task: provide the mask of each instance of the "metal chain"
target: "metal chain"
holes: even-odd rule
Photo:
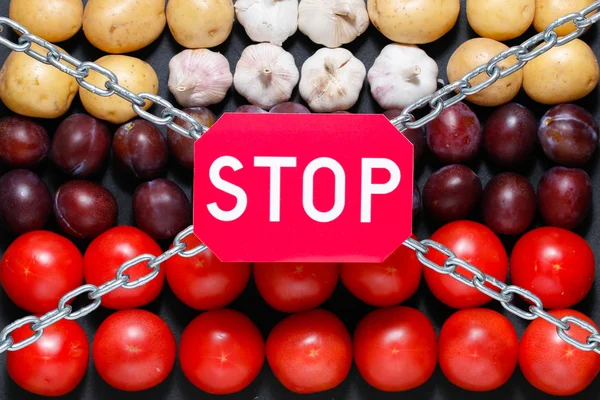
[[[579,12],[571,13],[558,19],[546,27],[546,29],[527,40],[520,45],[509,48],[491,59],[486,63],[469,72],[457,81],[443,87],[431,95],[425,97],[403,109],[402,113],[390,122],[401,131],[422,127],[439,116],[443,110],[465,99],[466,97],[482,91],[489,87],[499,80],[521,69],[530,61],[540,56],[551,49],[568,43],[584,34],[590,26],[600,21],[600,1],[596,1]],[[576,28],[573,32],[560,38],[554,30],[568,23],[573,23]],[[413,112],[428,105],[431,110],[424,116],[418,119],[414,116]],[[512,57],[516,60],[510,66],[502,68],[499,64]],[[471,81],[478,76],[486,76],[485,80],[478,84],[473,86]]]
[[[524,67],[526,63],[554,47],[563,45],[582,35],[589,27],[600,21],[600,0],[577,13],[572,13],[558,19],[541,32],[518,46],[512,47],[493,58],[486,64],[479,66],[459,80],[450,84],[410,105],[392,123],[401,131],[412,128],[419,128],[439,116],[443,110],[471,95],[482,91],[497,81]],[[0,32],[5,25],[18,32],[20,36],[16,43],[0,35],[0,44],[16,52],[22,52],[45,64],[50,65],[75,78],[84,89],[103,97],[116,95],[130,102],[138,116],[158,125],[165,126],[195,141],[208,129],[161,97],[150,93],[134,93],[119,84],[117,75],[94,62],[82,62],[60,50],[52,44],[32,34],[18,22],[0,16]],[[508,285],[485,273],[465,260],[459,258],[444,245],[427,239],[420,241],[409,238],[402,244],[415,252],[418,259],[423,265],[475,289],[500,302],[507,311],[527,320],[541,318],[556,326],[558,335],[566,342],[581,350],[600,352],[600,334],[594,326],[574,316],[568,316],[558,319],[544,310],[542,301],[534,294],[518,286]],[[32,315],[16,320],[0,331],[0,353],[19,350],[39,340],[42,336],[45,328],[63,319],[74,320],[84,317],[99,307],[103,296],[119,288],[132,289],[145,284],[158,276],[161,264],[172,257],[192,257],[208,249],[203,243],[189,250],[184,240],[193,234],[193,227],[189,226],[175,237],[173,247],[159,256],[144,254],[127,261],[118,268],[115,278],[99,286],[85,284],[64,295],[60,300],[57,308],[39,317]],[[128,269],[144,263],[148,266],[148,273],[132,282],[126,273]],[[90,303],[75,312],[68,303],[86,292]],[[567,333],[574,325],[590,332],[585,342],[579,341]],[[89,76],[90,70],[100,74],[106,78],[104,87],[96,86],[84,80]],[[26,326],[31,329],[31,335],[16,344],[11,334],[16,330]],[[571,21],[577,29],[567,36],[559,37],[554,30]],[[442,266],[426,257],[431,248],[447,256]],[[148,100],[163,107],[160,115],[150,113],[145,110]],[[427,105],[433,110],[417,121],[412,112]],[[525,310],[512,303],[516,295],[533,303]],[[518,61],[508,68],[501,68],[498,64],[514,55]],[[473,87],[469,81],[481,74],[487,74],[487,79]],[[45,55],[32,49],[32,42],[48,51]],[[174,121],[177,117],[192,126],[188,129]],[[471,278],[458,271],[458,267],[473,274]],[[443,99],[452,94],[451,98]]]

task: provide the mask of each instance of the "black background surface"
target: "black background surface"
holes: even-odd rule
[[[478,394],[458,389],[446,380],[439,368],[428,382],[418,389],[403,393],[385,393],[377,391],[364,382],[354,366],[348,378],[338,387],[328,392],[307,396],[294,395],[279,384],[265,362],[263,370],[253,384],[239,394],[222,397],[226,399],[262,400],[303,398],[308,399],[339,400],[416,398],[423,399],[510,399],[545,398],[546,396],[529,385],[518,369],[508,383],[501,388],[490,393]],[[89,371],[77,390],[64,398],[93,400],[110,398],[114,400],[157,399],[206,399],[212,397],[197,389],[185,379],[177,363],[168,379],[156,388],[141,393],[124,393],[111,388],[97,375],[90,359]],[[131,55],[144,59],[154,67],[160,79],[160,94],[176,104],[167,87],[168,63],[171,57],[183,49],[166,29],[161,37],[150,46]],[[132,196],[138,182],[123,178],[111,161],[94,179],[109,189],[118,199],[120,225],[133,225],[131,204]],[[247,314],[259,327],[266,339],[269,332],[285,315],[271,309],[260,297],[252,280],[245,291],[231,306]],[[185,306],[176,299],[165,282],[165,288],[159,298],[146,308],[160,315],[172,329],[178,341],[185,326],[199,313]],[[441,76],[445,78],[445,68],[448,58],[460,44],[476,35],[469,27],[466,19],[463,1],[460,19],[455,28],[440,40],[421,47],[439,62]],[[340,283],[334,294],[323,307],[336,313],[352,333],[357,322],[367,313],[373,309],[352,296]],[[346,47],[370,69],[380,50],[390,42],[372,26],[365,34]],[[422,282],[421,289],[405,304],[422,310],[431,319],[437,331],[452,311],[434,298]],[[231,37],[216,50],[226,55],[233,69],[243,49],[251,43],[241,26],[236,22]],[[299,32],[284,43],[284,48],[294,55],[298,67],[320,47]],[[60,46],[81,60],[94,60],[105,54],[90,45],[82,32]],[[0,359],[0,399],[30,399],[39,398],[20,389],[8,376],[3,355]],[[590,217],[577,232],[587,239],[600,260],[600,222],[598,207],[594,207]],[[530,163],[516,171],[529,177],[532,184],[536,187],[543,172],[552,166],[538,147]],[[15,306],[2,291],[0,295],[0,323],[2,327],[27,313]],[[68,178],[47,162],[36,170],[48,184],[53,194]],[[575,308],[600,321],[600,306],[594,306],[600,296],[600,285],[596,284],[587,298]],[[111,312],[101,307],[96,312],[79,321],[88,334],[90,344],[97,327]],[[191,174],[171,162],[168,177],[182,186],[189,197],[191,193]],[[359,101],[351,111],[357,113],[381,112],[371,96],[366,82]],[[485,185],[491,176],[501,171],[486,162],[483,157],[470,164]],[[429,237],[438,226],[421,213],[415,222],[415,233],[421,238]],[[223,103],[210,108],[218,115],[247,102],[232,90]],[[429,175],[440,166],[432,157],[428,157],[425,163],[416,169],[416,178],[421,189]],[[595,172],[599,163],[598,152],[586,168],[594,182],[594,205],[600,198],[600,174]],[[578,103],[594,113],[596,119],[600,119],[600,93],[597,87],[592,94]],[[599,30],[595,26],[583,37],[600,56]],[[535,105],[523,93],[515,100],[533,109],[539,118],[549,107]],[[520,336],[527,323],[509,315],[497,304],[489,304],[490,307],[507,315],[515,325]],[[600,390],[599,378],[579,398],[597,398]],[[0,232],[0,256],[14,238],[5,232]],[[0,15],[8,16],[9,0],[0,0]],[[43,121],[51,136],[60,121]],[[83,111],[80,101],[76,99],[69,113]],[[481,108],[475,108],[483,123],[489,111]],[[507,44],[517,44],[535,33],[532,28],[523,37]],[[509,252],[516,238],[502,238]],[[0,59],[3,63],[9,52],[3,47],[0,51]],[[0,117],[11,113],[0,104]],[[47,228],[57,230],[52,221]],[[81,250],[85,249],[86,243],[79,243]],[[296,90],[294,100],[300,100]],[[9,36],[14,39],[12,31]]]

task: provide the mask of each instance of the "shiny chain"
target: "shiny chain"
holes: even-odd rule
[[[467,73],[460,79],[419,100],[403,109],[402,113],[391,121],[394,126],[400,130],[420,128],[438,117],[443,110],[463,100],[468,96],[478,93],[489,87],[499,80],[521,69],[530,61],[542,55],[554,47],[561,46],[570,42],[584,34],[590,26],[600,21],[600,1],[596,1],[579,12],[574,12],[559,18],[548,26],[544,31],[539,33],[517,46],[512,47],[500,53],[484,64]],[[565,36],[559,37],[555,30],[564,25],[572,22],[577,29]],[[417,110],[427,106],[429,104],[430,112],[418,119],[412,113]],[[509,66],[504,68],[499,64],[512,57],[516,61]],[[486,77],[482,82],[473,86],[471,81],[478,76]]]
[[[422,126],[439,116],[442,111],[471,95],[480,92],[498,80],[522,68],[529,61],[541,55],[553,47],[563,45],[582,35],[590,26],[600,21],[600,13],[590,15],[600,10],[600,0],[579,12],[569,14],[558,19],[541,32],[519,46],[512,47],[467,74],[463,78],[408,106],[392,123],[401,131]],[[94,62],[82,62],[60,50],[52,44],[32,34],[20,24],[7,18],[0,17],[0,31],[4,25],[11,27],[21,35],[16,43],[0,36],[0,43],[11,50],[24,53],[45,64],[51,65],[75,78],[84,89],[103,97],[116,95],[130,102],[139,116],[158,125],[172,129],[184,136],[195,140],[208,130],[189,115],[178,109],[162,97],[149,93],[134,93],[119,84],[117,75]],[[566,316],[560,319],[545,311],[541,299],[530,291],[514,285],[508,285],[485,273],[465,260],[459,258],[446,246],[428,239],[420,241],[409,238],[402,244],[414,251],[419,261],[425,266],[475,289],[500,302],[507,311],[526,320],[541,318],[556,326],[559,337],[580,350],[600,352],[600,334],[594,326],[579,318],[572,316]],[[175,237],[173,247],[158,256],[143,254],[125,262],[118,268],[115,278],[99,286],[85,284],[64,295],[59,301],[57,308],[39,317],[32,315],[16,320],[0,331],[0,353],[19,350],[41,339],[45,328],[63,319],[76,320],[89,314],[100,306],[103,296],[119,288],[132,289],[144,285],[158,276],[161,264],[172,257],[192,257],[208,249],[202,244],[188,250],[184,239],[193,234],[193,227],[189,226]],[[132,282],[126,273],[130,268],[144,263],[148,269],[148,273]],[[107,78],[103,88],[85,81],[91,69]],[[32,335],[16,343],[10,333],[24,326],[30,326]],[[577,340],[567,333],[573,325],[590,332],[585,342]],[[86,293],[90,303],[75,312],[69,302]],[[442,266],[425,257],[431,248],[447,256]],[[577,30],[560,38],[554,29],[572,21]],[[433,110],[423,118],[416,120],[412,112],[427,105]],[[148,101],[163,107],[159,115],[150,113],[145,110]],[[499,63],[514,55],[518,62],[507,68],[500,68]],[[532,303],[528,308],[521,308],[512,302],[517,296]],[[484,73],[488,75],[487,79],[475,86],[471,85],[470,80]],[[45,55],[32,49],[32,42],[48,51]],[[189,129],[175,123],[177,117],[190,124]],[[458,268],[470,272],[473,276],[469,277],[460,272]]]

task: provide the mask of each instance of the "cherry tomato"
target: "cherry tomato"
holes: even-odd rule
[[[521,339],[519,358],[519,365],[524,375],[529,382],[538,389],[551,395],[564,396],[576,394],[589,386],[600,371],[600,355],[592,351],[586,351],[580,350],[562,340],[558,335],[556,327],[544,320],[538,318],[527,327]],[[570,315],[581,319],[598,329],[597,325],[589,318],[582,313],[569,309],[548,311],[551,315],[560,318]],[[585,343],[590,333],[583,329],[571,323],[571,327],[566,333],[574,339]]]
[[[453,314],[443,325],[439,337],[439,358],[442,371],[449,381],[457,386],[464,389],[477,392],[494,390],[507,382],[516,368],[519,354],[519,343],[515,329],[507,318],[492,310],[479,308],[473,309],[461,310]]]
[[[487,227],[479,223],[468,221],[455,221],[439,228],[432,236],[431,240],[441,243],[454,252],[457,256],[472,264],[486,274],[494,277],[502,281],[506,280],[508,273],[508,257],[503,245],[499,238]],[[441,274],[429,268],[425,268],[424,277],[432,293],[443,303],[454,308],[466,308],[480,306],[492,300],[487,295],[456,280],[449,276]],[[442,266],[447,257],[437,250],[431,249],[426,257]],[[455,270],[468,278],[472,278],[473,274],[458,266]]]
[[[344,324],[333,314],[322,309],[318,309],[291,315],[277,324],[268,337],[266,344],[266,353],[268,362],[273,372],[280,382],[288,389],[296,393],[306,394],[324,391],[335,387],[342,383],[348,374],[352,363],[352,345],[351,338]]]
[[[63,319],[45,328],[44,333],[38,341],[18,351],[7,352],[7,369],[10,376],[18,385],[29,392],[44,396],[63,396],[75,389],[85,375],[88,366],[89,354],[89,346],[85,332],[76,322]],[[15,330],[12,334],[15,343],[30,337],[33,333],[28,325]]]
[[[208,249],[191,258],[174,257],[164,262],[166,278],[175,295],[185,304],[197,310],[210,310],[224,307],[231,303],[242,293],[248,282],[251,272],[250,263],[223,263]],[[200,240],[192,235],[183,240],[191,248],[201,244]]]
[[[1,263],[2,285],[9,298],[21,308],[34,313],[44,313],[55,308],[63,295],[81,285],[83,281],[83,261],[81,253],[74,244],[67,239],[54,233],[45,231],[33,231],[19,237],[11,244],[3,255]]]
[[[384,307],[396,305],[410,298],[417,290],[421,281],[422,265],[417,258],[415,252],[401,245],[397,250],[388,257],[383,264],[371,263],[342,264],[340,277],[346,288],[356,297],[368,304],[379,307]],[[413,235],[413,239],[417,238]]]
[[[128,226],[118,226],[103,233],[91,242],[84,256],[84,274],[86,282],[97,286],[114,278],[117,270],[124,262],[142,254],[160,255],[162,251],[158,244],[149,236],[137,228]],[[142,286],[132,289],[119,288],[109,293],[102,298],[102,306],[113,309],[127,309],[139,307],[149,303],[155,299],[161,291],[164,281],[164,269],[161,269],[159,274],[156,278]],[[142,262],[124,272],[133,281],[152,272],[147,267],[147,262]]]
[[[339,264],[313,263],[256,263],[254,267],[253,274],[258,290],[265,301],[273,308],[280,311],[290,313],[304,311],[318,307],[331,296],[336,286],[339,275]]]
[[[514,247],[511,256],[511,279],[514,284],[529,290],[538,295],[546,308],[567,308],[581,301],[589,292],[593,283],[595,272],[595,261],[593,252],[589,245],[583,238],[572,232],[564,229],[553,227],[543,227],[531,231],[521,237]]]
[[[159,384],[165,380],[174,366],[176,354],[176,343],[172,332],[165,322],[158,316],[145,310],[123,310],[110,315],[98,328],[92,346],[92,354],[95,367],[100,376],[110,385],[117,389],[125,391],[139,391],[151,388]]]
[[[230,394],[240,391],[246,387],[257,377],[263,366],[265,357],[264,340],[259,330],[249,318],[237,311],[226,309],[220,309],[206,312],[195,318],[185,329],[181,337],[179,352],[179,358],[184,375],[198,388],[211,394]]]
[[[353,341],[355,362],[362,377],[371,385],[379,390],[392,392],[408,390],[424,384],[431,376],[435,370],[437,357],[437,344],[435,331],[431,323],[423,313],[408,307],[400,306],[376,310],[366,315],[359,323],[355,331]]]

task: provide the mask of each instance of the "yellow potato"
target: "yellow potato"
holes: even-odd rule
[[[14,112],[26,116],[38,118],[58,118],[67,112],[77,92],[78,85],[75,79],[52,66],[43,64],[20,52],[11,52],[0,71],[0,98],[7,107]],[[32,49],[43,54],[46,51],[36,44],[32,44]]]
[[[135,51],[146,47],[160,36],[166,24],[165,8],[166,0],[89,0],[86,6],[83,18],[83,29],[88,40],[96,47],[106,52],[118,54]]]
[[[368,12],[373,25],[383,34],[392,41],[408,44],[423,44],[435,41],[452,29],[456,22],[460,11],[460,0],[368,0]]]
[[[181,45],[187,48],[208,48],[216,46],[222,43],[227,39],[231,32],[234,20],[234,9],[232,0],[169,0],[167,7],[167,19],[169,27],[176,41]]]
[[[10,0],[9,17],[25,26],[32,34],[39,36],[51,42],[59,42],[67,40],[76,34],[82,26],[83,8],[82,0]]]
[[[536,7],[534,21],[534,26],[537,31],[541,32],[551,23],[560,17],[570,13],[579,11],[593,3],[596,0],[536,0]],[[576,29],[573,23],[569,22],[568,24],[563,25],[555,30],[559,36],[563,36],[574,31]]]
[[[571,102],[586,96],[595,88],[599,81],[600,69],[596,58],[591,48],[583,41],[577,39],[567,44],[554,48],[529,62],[524,68],[524,81],[523,86],[527,94],[535,101],[545,104],[555,104]]]
[[[120,85],[136,93],[146,92],[154,94],[158,94],[158,88],[159,84],[157,74],[149,64],[137,58],[120,55],[110,55],[102,57],[96,63],[114,72],[118,79]],[[108,97],[102,97],[94,94],[80,87],[80,97],[83,105],[90,114],[98,118],[117,124],[121,124],[126,122],[136,116],[136,114],[132,107],[131,103],[115,95]],[[107,78],[100,74],[94,71],[90,71],[90,75],[84,80],[98,87],[104,88]],[[144,109],[148,109],[152,104],[148,100]]]
[[[503,51],[509,48],[504,44],[494,40],[485,38],[475,38],[463,43],[453,54],[448,62],[447,73],[449,81],[453,82],[461,78],[467,73],[477,67],[488,62],[492,58]],[[518,93],[522,85],[523,79],[523,71],[520,70],[498,81],[486,89],[476,94],[467,97],[467,100],[475,104],[483,106],[496,106],[507,103],[513,99]],[[516,57],[512,56],[498,65],[502,68],[506,68],[513,65],[517,62]],[[489,77],[485,72],[470,81],[472,86],[477,85]]]
[[[468,21],[473,30],[480,36],[500,41],[513,39],[523,34],[531,25],[534,18],[536,0],[467,0],[466,8]]]

